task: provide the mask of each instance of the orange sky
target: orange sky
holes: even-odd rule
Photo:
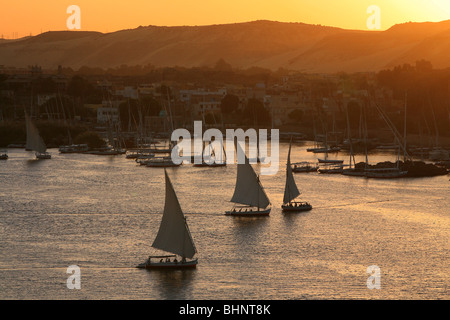
[[[69,16],[66,12],[68,5],[78,5],[81,10],[81,30],[108,32],[148,25],[200,25],[242,22],[262,19],[289,22],[301,22],[334,26],[350,29],[367,29],[366,22],[369,16],[366,11],[370,5],[377,5],[381,11],[381,30],[387,29],[394,24],[411,21],[440,21],[450,19],[450,0],[238,0],[129,0],[125,1],[101,0],[20,0],[12,1],[0,0],[0,34],[5,38],[15,38],[52,30],[67,30],[66,21]]]

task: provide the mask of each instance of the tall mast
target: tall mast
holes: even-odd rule
[[[349,119],[348,110],[348,104],[346,107],[346,115],[347,125],[348,137],[350,145],[350,152],[349,167],[351,170],[352,166],[352,159],[353,157],[353,161],[354,165],[355,163],[353,152],[352,140],[351,135]]]
[[[405,99],[404,116],[404,146],[403,150],[404,152],[404,162],[406,162],[406,152],[407,142],[406,144],[407,138],[407,132],[406,128],[407,124],[407,115],[406,117],[407,111],[407,90],[405,93]]]

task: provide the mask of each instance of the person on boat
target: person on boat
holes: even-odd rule
[[[163,263],[163,259],[162,260],[161,258],[160,263]]]
[[[184,263],[182,264],[186,263],[186,258],[184,257],[182,257],[181,263]]]
[[[176,265],[178,262],[178,261],[175,257],[174,262]]]

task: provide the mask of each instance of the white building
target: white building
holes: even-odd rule
[[[107,101],[104,101],[101,107],[97,108],[97,123],[114,123],[119,121],[119,112],[118,103],[111,103]]]
[[[128,86],[118,89],[115,90],[115,95],[123,98],[136,99],[138,99],[139,95],[138,89],[135,88],[130,86]]]

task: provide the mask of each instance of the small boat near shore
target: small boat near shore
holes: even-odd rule
[[[129,159],[138,159],[147,158],[151,158],[155,156],[155,154],[149,152],[148,150],[142,149],[143,150],[131,151],[126,153],[126,158]]]
[[[218,163],[214,162],[210,164],[206,163],[207,162],[203,162],[199,164],[193,164],[194,167],[224,167],[226,166],[226,162],[222,163]]]
[[[172,148],[158,147],[153,147],[155,148],[150,148],[149,151],[151,153],[170,153],[172,152]]]
[[[296,173],[307,172],[317,172],[318,166],[318,165],[310,163],[311,162],[299,162],[297,163],[293,163],[291,164],[292,172]]]
[[[342,175],[351,176],[358,176],[362,177],[366,176],[366,174],[365,170],[360,170],[353,168],[345,168],[347,169],[343,169],[341,173]]]
[[[83,153],[94,155],[121,155],[126,153],[126,150],[122,149],[117,149],[110,147],[104,147],[106,148],[101,148],[85,152]]]
[[[51,159],[51,154],[47,152],[42,153],[38,152],[35,153],[37,159]]]
[[[60,146],[59,148],[59,152],[62,153],[84,153],[90,150],[87,144],[71,144],[73,145],[68,145]]]
[[[373,169],[366,169],[365,172],[365,176],[368,178],[373,178],[388,179],[404,177],[408,174],[408,171],[401,170],[400,168],[377,168]]]
[[[318,161],[319,163],[336,164],[341,164],[345,161],[343,160],[326,159],[320,159],[319,157]]]
[[[312,148],[308,148],[306,149],[308,153],[309,152],[313,152],[322,150],[325,148],[319,147],[314,147]]]
[[[321,166],[317,169],[317,171],[318,173],[323,174],[341,174],[343,171],[343,165],[341,164],[326,164]]]
[[[135,159],[135,162],[141,165],[146,165],[149,160],[155,157],[153,156],[155,155],[150,155],[152,156],[141,156]]]
[[[342,148],[336,146],[334,147],[329,147],[317,148],[307,149],[308,152],[319,153],[336,153],[340,151],[341,149]]]
[[[0,160],[7,160],[9,158],[8,155],[7,151],[5,150],[0,150]]]
[[[170,156],[163,156],[161,157],[154,157],[150,158],[144,162],[147,167],[177,167],[181,165],[181,163],[179,164],[175,164]]]

